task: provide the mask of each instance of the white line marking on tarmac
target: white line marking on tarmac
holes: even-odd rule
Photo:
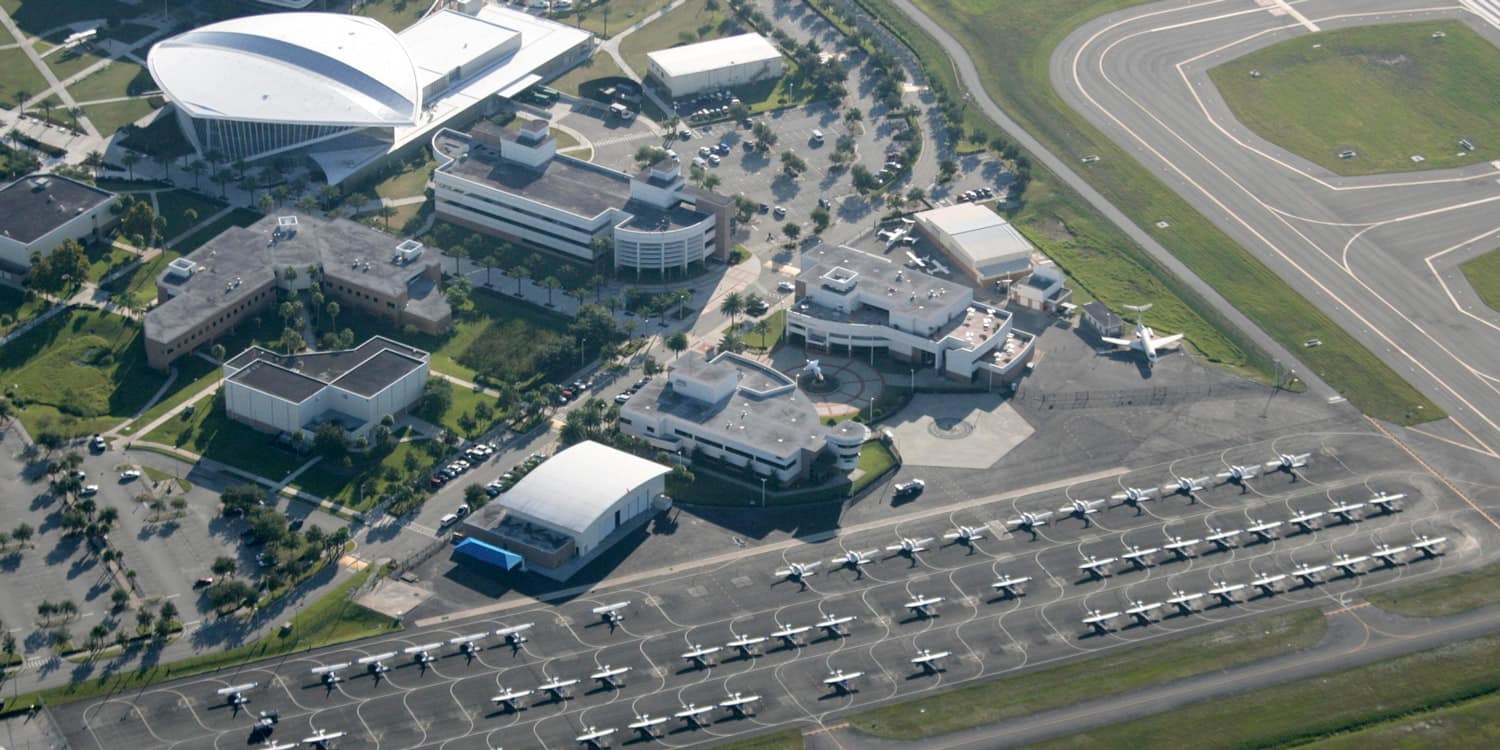
[[[1310,32],[1319,32],[1320,28],[1298,10],[1285,0],[1257,0],[1262,4],[1269,3],[1272,7],[1271,13],[1274,15],[1289,15],[1303,26]]]

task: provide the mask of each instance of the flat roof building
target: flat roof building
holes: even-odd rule
[[[533,469],[505,493],[500,500],[469,516],[464,526],[465,536],[522,555],[528,569],[560,580],[570,577],[642,524],[666,503],[662,496],[668,467],[593,441],[585,441],[562,450]]]
[[[488,121],[477,124],[466,134],[443,129],[433,141],[440,164],[434,174],[437,217],[455,224],[592,263],[610,249],[615,268],[662,273],[685,270],[711,256],[727,261],[732,246],[729,225],[733,202],[729,198],[685,184],[678,161],[667,158],[632,175],[558,153],[546,121],[528,120],[511,129]]]
[[[654,51],[647,54],[648,76],[658,82],[674,99],[705,91],[730,88],[779,77],[784,73],[785,65],[782,55],[775,45],[761,35],[753,32]]]
[[[96,237],[117,220],[111,211],[117,200],[116,194],[67,178],[51,174],[30,174],[0,188],[0,278],[18,278],[26,273],[34,254],[48,255],[66,241]]]
[[[1017,277],[1029,271],[1031,257],[1037,250],[1017,229],[989,207],[974,203],[960,203],[922,212],[914,214],[917,228],[956,262],[966,275],[978,283],[988,283],[1001,278]]]
[[[473,14],[446,8],[431,13],[398,34],[370,18],[338,13],[290,12],[245,16],[215,23],[155,43],[146,60],[151,74],[173,105],[184,133],[200,154],[217,151],[228,160],[251,161],[294,150],[307,154],[332,185],[380,166],[387,156],[425,142],[444,124],[558,75],[585,59],[592,50],[592,34],[502,5],[472,4]]]
[[[386,415],[395,415],[413,404],[420,396],[429,376],[428,353],[377,335],[353,349],[284,355],[256,346],[246,350],[223,364],[226,411],[229,417],[263,431],[310,436],[320,425],[331,422],[340,425],[352,437],[363,436]]]
[[[972,288],[894,263],[883,257],[842,246],[821,245],[804,252],[796,282],[796,299],[787,314],[787,334],[802,337],[808,347],[833,352],[841,349],[852,355],[855,349],[886,349],[893,358],[930,366],[947,377],[967,381],[983,370],[1003,377],[1012,376],[1031,355],[1034,336],[1013,328],[1009,312],[974,301]]]
[[[213,238],[191,254],[174,260],[157,278],[158,302],[143,319],[148,363],[160,370],[199,347],[207,346],[246,319],[277,302],[276,290],[295,291],[306,289],[317,279],[325,297],[385,320],[397,327],[409,325],[427,334],[442,334],[451,324],[451,309],[439,286],[441,274],[437,259],[425,253],[422,244],[409,240],[402,241],[364,225],[344,219],[327,220],[294,212],[266,217],[245,228],[233,227]],[[314,268],[319,279],[306,271]]]

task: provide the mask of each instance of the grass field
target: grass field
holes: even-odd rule
[[[1445,168],[1485,162],[1500,154],[1493,137],[1500,129],[1500,50],[1459,21],[1360,26],[1304,35],[1265,48],[1215,67],[1209,74],[1238,119],[1264,137],[1336,173],[1357,175]],[[1459,148],[1458,139],[1467,137],[1477,146],[1473,152]],[[1338,157],[1343,149],[1355,150],[1359,156],[1346,160]],[[1418,164],[1410,159],[1415,153],[1426,158]]]
[[[166,250],[128,274],[116,279],[106,287],[112,294],[117,295],[116,302],[134,310],[144,310],[156,301],[156,292],[155,279],[173,259],[181,256],[173,250]]]
[[[1368,415],[1407,425],[1444,417],[1443,412],[1252,255],[1238,245],[1060,99],[1049,79],[1050,53],[1069,31],[1104,13],[1139,4],[1142,0],[1012,0],[1000,14],[988,0],[916,0],[917,4],[951,31],[974,55],[990,96],[1025,128],[1063,158],[1097,154],[1103,158],[1080,172],[1099,190],[1270,335],[1298,354],[1316,373]],[[1206,330],[1190,324],[1183,328],[1194,347],[1208,358],[1250,368],[1268,380],[1272,365],[1267,356],[1107,222],[1039,165],[1033,165],[1033,180],[1017,225],[1047,251],[1048,236],[1057,235],[1067,244],[1083,230],[1091,244],[1077,244],[1071,257],[1064,251],[1058,262],[1088,293],[1113,306],[1144,301],[1166,306],[1160,327],[1169,328],[1173,310],[1191,311],[1217,331],[1202,344]],[[939,46],[893,9],[874,0],[856,0],[877,13],[914,46],[949,90],[956,86],[950,64]],[[1152,284],[1171,297],[1130,297],[1118,287],[1126,277],[1120,271],[1137,268],[1160,277]],[[985,122],[971,109],[966,112],[966,127],[978,127]],[[1324,346],[1303,350],[1303,340],[1321,338]],[[1211,346],[1214,338],[1235,344],[1232,350]],[[1156,221],[1167,221],[1168,228],[1156,229]]]
[[[1493,250],[1461,265],[1460,269],[1472,287],[1482,300],[1493,309],[1500,310],[1500,250]]]
[[[111,271],[133,260],[137,256],[133,252],[102,243],[96,243],[86,246],[86,254],[90,261],[90,265],[87,277],[89,281],[96,282]]]
[[[1494,720],[1500,709],[1500,695],[1492,695],[1429,711],[1420,712],[1298,746],[1310,750],[1368,750],[1372,748],[1420,748],[1424,750],[1468,750],[1475,748],[1500,746],[1500,724]]]
[[[21,419],[32,436],[49,427],[69,435],[82,435],[100,431],[131,416],[156,392],[165,376],[147,367],[143,342],[138,325],[127,319],[94,310],[74,310],[56,316],[0,349],[0,380],[26,404],[20,411]]]
[[[144,436],[147,441],[186,449],[203,456],[274,481],[283,479],[307,460],[273,444],[273,437],[227,418],[222,392],[196,403],[191,416],[185,411]]]
[[[1372,604],[1388,611],[1411,616],[1430,617],[1456,614],[1500,602],[1500,564],[1493,564],[1477,570],[1439,578],[1391,590],[1371,594],[1366,598]]]
[[[173,242],[171,248],[182,254],[188,254],[227,229],[234,226],[245,227],[262,218],[262,214],[242,208],[235,208],[230,213],[194,232]]]
[[[123,435],[131,435],[172,409],[205,389],[214,385],[222,373],[220,368],[196,356],[187,356],[176,361],[173,365],[178,370],[177,377],[172,386],[159,401],[138,418],[120,430]]]
[[[432,4],[429,0],[365,0],[355,14],[369,17],[380,22],[394,32],[398,32],[415,23]]]
[[[46,79],[32,64],[25,51],[19,48],[0,50],[0,107],[14,109],[16,105],[16,97],[19,92],[24,92],[31,96],[36,96],[46,88]],[[9,34],[0,34],[0,43],[10,44],[14,39]]]
[[[1327,622],[1319,610],[1311,608],[1230,626],[1164,643],[1138,647],[1122,653],[1091,658],[1037,672],[990,681],[850,716],[851,725],[863,732],[891,739],[920,739],[1200,674],[1217,671],[1315,645],[1323,636]],[[1145,745],[1116,745],[1120,747],[1141,747]]]
[[[610,0],[605,4],[583,10],[581,22],[571,14],[557,20],[591,31],[604,39],[619,33],[651,13],[667,5],[671,0]]]
[[[429,156],[423,163],[415,165],[411,168],[390,176],[375,185],[374,191],[380,198],[393,199],[422,195],[427,183],[437,163]]]
[[[45,299],[37,295],[28,301],[22,291],[8,286],[0,286],[0,315],[9,316],[0,320],[0,335],[6,334],[33,318],[48,308],[51,304]]]
[[[638,74],[644,76],[647,69],[646,53],[683,44],[714,39],[725,35],[718,27],[727,19],[734,22],[724,2],[720,4],[720,11],[709,11],[706,7],[706,0],[687,0],[682,5],[625,38],[620,44],[620,52],[626,64]]]
[[[204,221],[227,205],[215,199],[186,190],[178,190],[158,191],[155,195],[157,206],[157,214],[167,219],[166,235],[168,239],[177,237],[188,230],[195,224]],[[190,208],[198,214],[196,220],[190,224],[184,214]]]
[[[578,95],[580,85],[588,81],[609,77],[627,77],[610,55],[606,54],[595,54],[582,64],[574,68],[559,78],[548,84],[551,88],[569,94]]]
[[[156,88],[144,67],[126,59],[116,59],[103,68],[67,87],[75,101],[84,103],[96,100],[117,98],[131,95],[131,91],[137,88],[141,90]]]
[[[805,747],[805,742],[800,731],[795,729],[788,729],[745,739],[725,742],[711,746],[713,750],[800,750]]]
[[[406,457],[410,454],[416,455],[420,461],[417,471],[425,470],[433,464],[433,460],[413,443],[400,444],[377,465],[350,472],[346,472],[325,466],[321,463],[298,477],[294,485],[303,490],[354,510],[361,510],[373,506],[389,487],[409,480],[409,474],[405,468]],[[373,480],[376,486],[376,491],[362,498],[359,485],[367,478]],[[388,467],[393,467],[401,474],[393,481],[388,481],[382,476]]]
[[[1451,645],[1334,674],[1195,705],[1033,746],[1053,750],[1094,748],[1159,747],[1187,750],[1233,747],[1286,747],[1403,721],[1435,708],[1463,705],[1500,690],[1500,635]],[[1493,734],[1497,727],[1491,714],[1486,726],[1473,731]],[[1488,747],[1488,743],[1460,741],[1453,747]],[[1430,747],[1421,741],[1404,743],[1410,747]],[[1364,748],[1384,745],[1349,745]],[[1458,739],[1472,740],[1483,734]]]
[[[90,105],[83,107],[84,113],[102,135],[109,136],[119,129],[151,113],[154,109],[147,99],[132,99],[124,101]]]

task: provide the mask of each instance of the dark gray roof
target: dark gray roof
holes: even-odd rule
[[[114,198],[114,194],[70,179],[49,174],[31,174],[0,189],[0,234],[22,243],[31,243],[81,214],[92,210]]]
[[[371,396],[390,386],[415,369],[421,367],[422,361],[386,348],[333,382],[335,386],[362,396]]]
[[[229,369],[242,368],[228,379],[246,385],[298,404],[329,384],[363,396],[374,395],[422,365],[429,358],[426,352],[377,335],[353,349],[290,355],[282,355],[260,347],[251,347],[227,362]]]
[[[680,203],[665,209],[637,200],[630,200],[624,204],[623,210],[633,216],[625,225],[627,228],[638,231],[668,231],[694,225],[703,221],[709,214],[699,211]]]
[[[1102,303],[1096,300],[1083,305],[1083,310],[1086,315],[1106,327],[1111,327],[1121,324],[1121,319],[1112,311]]]
[[[278,366],[267,359],[252,362],[233,376],[230,380],[269,394],[293,403],[299,403],[321,391],[326,384],[309,376]]]

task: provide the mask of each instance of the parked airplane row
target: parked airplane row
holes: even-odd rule
[[[680,709],[669,716],[655,717],[645,713],[635,715],[635,720],[626,726],[627,731],[636,734],[640,743],[661,739],[663,727],[672,719],[680,720],[689,728],[695,729],[708,726],[712,714],[717,710],[723,710],[726,719],[746,718],[755,714],[754,705],[762,699],[759,695],[729,692],[724,699],[701,706],[691,703],[682,703]],[[579,745],[592,748],[607,748],[609,738],[617,732],[615,728],[599,728],[590,724],[574,739]]]

